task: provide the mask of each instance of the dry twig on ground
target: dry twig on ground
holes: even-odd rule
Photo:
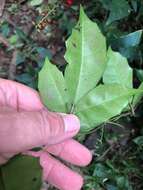
[[[0,43],[2,43],[7,47],[11,46],[10,45],[7,39],[5,38],[1,35],[0,36]]]
[[[11,62],[9,66],[8,77],[8,79],[13,80],[15,79],[16,69],[16,62],[17,54],[17,50],[14,50],[13,55]]]
[[[0,0],[0,18],[3,14],[3,12],[5,4],[5,0]]]

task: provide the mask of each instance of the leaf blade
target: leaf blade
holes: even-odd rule
[[[117,84],[107,84],[105,85],[100,85],[96,88],[89,92],[88,95],[83,98],[78,104],[76,108],[75,113],[81,120],[81,124],[82,126],[81,131],[87,131],[92,129],[100,124],[105,122],[111,118],[121,113],[121,112],[128,104],[128,99],[131,98],[134,94],[138,93],[138,90],[134,89],[129,89]]]
[[[40,94],[45,105],[52,111],[62,112],[66,112],[67,111],[66,104],[67,100],[66,87],[63,75],[62,74],[56,67],[56,66],[51,64],[48,59],[49,58],[46,58],[45,63],[42,69],[39,73],[38,88],[40,92]]]
[[[90,90],[94,87],[96,86],[102,75],[105,67],[106,53],[106,45],[105,38],[101,33],[97,25],[90,20],[85,14],[82,8],[80,10],[80,18],[78,23],[74,29],[71,36],[66,43],[67,50],[65,56],[66,60],[69,64],[66,69],[65,74],[65,78],[67,85],[71,87],[68,89],[69,93],[70,101],[71,103],[76,104],[79,100],[82,97]],[[95,76],[95,72],[96,70],[96,74]],[[92,37],[95,36],[94,38]]]
[[[127,87],[132,88],[132,86],[133,80],[132,82],[133,76],[133,72],[131,68],[128,64],[127,58],[123,57],[120,53],[113,51],[110,47],[107,54],[108,59],[105,71],[103,75],[103,80],[104,84],[114,84],[114,83],[123,85]]]
[[[125,0],[116,1],[118,0],[112,0],[111,2],[110,0],[109,7],[110,13],[106,23],[108,25],[115,21],[116,21],[128,16],[130,14],[131,10],[131,9],[128,2]]]
[[[143,30],[138,30],[137,31],[124,35],[120,36],[120,37],[115,39],[114,41],[113,39],[112,45],[115,46],[113,47],[117,49],[120,48],[128,48],[135,47],[139,45],[141,41]]]
[[[39,190],[41,186],[42,180],[42,172],[38,159],[33,157],[27,156],[17,156],[13,158],[7,163],[8,164],[2,166],[1,168],[3,179],[5,190]]]
[[[139,103],[143,96],[143,93],[141,92],[137,94],[134,96],[133,102],[133,106],[135,106]],[[143,90],[143,82],[142,82],[139,87],[138,89],[141,90]]]

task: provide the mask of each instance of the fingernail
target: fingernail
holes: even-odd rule
[[[63,116],[63,118],[65,126],[65,132],[71,132],[78,131],[80,128],[80,122],[77,116],[76,116],[72,114],[68,115]]]

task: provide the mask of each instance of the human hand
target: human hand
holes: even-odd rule
[[[79,131],[80,125],[78,118],[72,114],[68,115],[64,114],[49,112],[43,105],[37,92],[21,84],[3,79],[0,79],[0,144],[0,164],[4,163],[10,158],[16,154],[29,150],[35,147],[40,147],[44,145],[43,150],[35,154],[30,152],[34,156],[39,156],[40,160],[40,163],[43,168],[43,178],[51,184],[62,190],[78,190],[81,188],[83,181],[82,177],[78,174],[65,166],[57,160],[50,155],[51,154],[56,156],[73,164],[80,166],[84,166],[88,164],[91,160],[91,154],[87,149],[72,138]]]

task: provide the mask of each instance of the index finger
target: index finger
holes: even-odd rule
[[[39,110],[43,108],[43,105],[40,99],[40,97],[37,91],[32,89],[31,88],[19,83],[12,81],[4,79],[0,79],[0,106],[7,106],[12,107],[18,110],[20,109],[24,110],[29,111]]]

